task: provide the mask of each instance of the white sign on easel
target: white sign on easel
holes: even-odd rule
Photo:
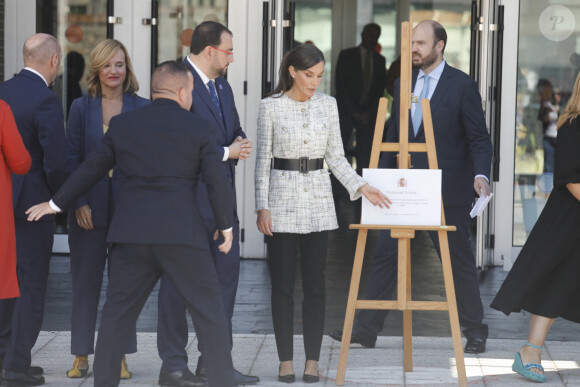
[[[363,196],[362,201],[361,224],[376,225],[402,225],[425,226],[436,226],[441,225],[441,170],[435,169],[363,169],[363,178],[371,185],[379,189],[393,202],[389,209],[374,206]]]

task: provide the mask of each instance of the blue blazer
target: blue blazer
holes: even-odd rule
[[[246,135],[242,130],[231,87],[225,78],[220,77],[215,80],[216,91],[222,108],[223,120],[220,116],[214,104],[210,94],[197,72],[185,57],[183,62],[190,70],[193,76],[194,80],[193,102],[191,111],[200,115],[214,124],[215,129],[216,143],[222,148],[228,146],[239,136],[246,139]],[[215,224],[209,203],[206,185],[202,183],[198,185],[198,197],[203,218],[205,219],[209,230],[215,230]],[[236,200],[235,195],[235,167],[237,164],[237,159],[228,159],[225,163],[228,174],[234,194],[234,201]],[[235,218],[237,222],[237,209],[235,201],[234,204]],[[223,160],[224,151],[220,148],[221,154],[221,159]]]
[[[66,167],[69,174],[75,171],[88,155],[98,147],[104,136],[102,114],[102,98],[87,95],[73,100],[69,114],[66,135]],[[108,222],[109,204],[109,176],[104,176],[97,184],[86,193],[78,198],[70,210],[71,220],[75,221],[74,210],[88,204],[92,210],[93,222],[94,226],[106,227]],[[140,107],[150,104],[149,100],[138,96],[125,93],[123,97],[122,113],[132,111]],[[113,177],[114,192],[118,186],[119,177],[116,172]]]
[[[470,205],[474,198],[473,182],[476,175],[483,175],[489,178],[492,158],[492,144],[487,130],[479,92],[476,82],[466,74],[446,64],[430,101],[438,165],[442,172],[442,188],[443,202],[445,206]],[[400,79],[395,82],[395,98],[392,108],[393,113],[387,125],[386,142],[397,142],[399,138],[399,101]],[[414,168],[425,169],[429,167],[426,153],[411,153],[411,163]],[[425,135],[422,123],[415,138],[409,111],[409,142],[425,143]],[[380,167],[396,168],[396,154],[384,153],[381,158]],[[412,74],[414,87],[419,71],[415,69]]]
[[[25,146],[32,158],[31,168],[26,175],[12,175],[14,216],[21,219],[26,219],[25,211],[32,206],[39,203],[48,201],[65,180],[65,138],[63,108],[59,97],[49,89],[43,79],[33,72],[23,69],[13,78],[0,85],[0,98],[8,103],[13,113],[19,131]],[[42,217],[41,221],[50,222],[54,221],[54,215]]]
[[[115,164],[119,170],[120,186],[115,210],[108,233],[107,242],[114,243],[172,244],[192,246],[207,251],[208,243],[196,198],[196,190],[200,172],[206,175],[206,182],[211,194],[211,205],[215,213],[218,227],[223,230],[232,226],[232,194],[225,172],[225,166],[219,161],[218,151],[212,132],[212,125],[201,117],[182,109],[177,102],[167,99],[157,99],[147,106],[113,117],[110,122],[110,128],[98,146],[69,178],[53,198],[56,205],[63,208],[73,205],[76,198],[92,187],[105,176]]]

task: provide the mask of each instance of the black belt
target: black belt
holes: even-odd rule
[[[323,168],[324,158],[310,159],[306,157],[302,157],[298,159],[289,159],[273,158],[273,163],[272,165],[274,169],[290,171],[298,171],[304,174],[314,170],[318,170]]]

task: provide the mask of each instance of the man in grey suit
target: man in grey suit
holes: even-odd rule
[[[207,359],[206,370],[210,386],[232,386],[233,371],[227,325],[217,275],[212,260],[197,199],[197,187],[201,174],[208,190],[211,207],[215,216],[217,229],[221,230],[224,240],[217,248],[226,254],[232,246],[233,193],[215,141],[212,124],[196,114],[189,112],[192,102],[193,78],[186,67],[177,62],[164,62],[154,72],[151,84],[153,100],[151,105],[114,117],[102,143],[71,176],[50,202],[35,206],[28,210],[29,220],[37,220],[45,214],[55,213],[60,208],[67,208],[80,195],[90,188],[116,164],[121,177],[116,206],[107,240],[111,245],[111,263],[106,302],[103,309],[95,354],[95,386],[115,386],[119,384],[121,360],[124,345],[148,296],[162,274],[174,285],[194,320],[201,352]],[[192,375],[187,375],[187,386],[203,385],[203,381]]]

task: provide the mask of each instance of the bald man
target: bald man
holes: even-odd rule
[[[13,196],[17,251],[17,271],[21,295],[18,299],[0,300],[0,363],[2,367],[3,385],[33,386],[45,383],[41,367],[31,367],[31,352],[41,328],[49,266],[53,241],[53,226],[54,216],[48,216],[38,223],[27,223],[25,212],[31,205],[50,199],[64,181],[65,175],[65,138],[63,108],[58,96],[48,88],[57,77],[62,55],[60,45],[54,37],[46,34],[36,34],[27,39],[23,49],[24,69],[13,78],[0,85],[0,98],[8,103],[14,115],[18,129],[25,145],[32,157],[32,166],[26,175],[13,177]]]
[[[121,361],[124,345],[151,291],[162,274],[173,284],[184,301],[193,319],[201,351],[207,360],[206,369],[210,386],[232,386],[233,371],[227,323],[217,276],[197,199],[197,186],[201,174],[208,189],[211,209],[215,215],[217,229],[221,230],[224,240],[218,247],[223,254],[229,253],[233,239],[233,192],[225,167],[221,161],[221,151],[216,144],[212,124],[189,110],[192,104],[193,76],[183,64],[169,61],[162,64],[154,71],[151,84],[153,101],[151,105],[114,117],[102,143],[71,176],[49,203],[44,203],[29,209],[31,221],[73,205],[75,199],[95,184],[115,165],[121,173],[120,187],[107,241],[112,244],[107,298],[103,308],[94,360],[95,386],[115,386],[119,384]],[[189,372],[181,378],[181,385],[194,386],[203,385],[205,381]]]

